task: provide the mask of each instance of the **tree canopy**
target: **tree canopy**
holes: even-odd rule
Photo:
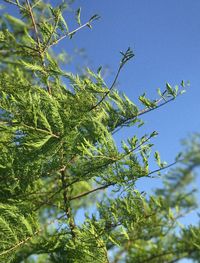
[[[185,89],[185,83],[172,87],[168,82],[162,91],[158,89],[158,96],[153,100],[143,93],[134,104],[127,96],[116,89],[118,77],[124,67],[135,55],[130,48],[121,53],[118,70],[111,85],[106,84],[100,66],[95,72],[87,68],[83,74],[76,74],[63,70],[61,63],[66,55],[54,53],[54,46],[61,41],[69,41],[80,30],[86,27],[91,28],[99,16],[95,14],[82,23],[80,8],[75,13],[76,28],[70,29],[63,13],[69,6],[63,3],[55,7],[45,1],[35,0],[4,0],[6,6],[13,5],[21,16],[16,17],[6,13],[0,17],[0,129],[1,133],[0,162],[0,261],[5,263],[14,262],[41,263],[80,262],[135,262],[139,263],[150,262],[163,262],[168,263],[177,262],[183,258],[189,258],[196,262],[200,262],[200,229],[198,225],[182,226],[178,220],[197,207],[194,189],[189,185],[194,179],[194,169],[200,164],[199,135],[195,135],[191,141],[186,141],[186,151],[172,163],[168,164],[162,161],[158,151],[153,152],[152,148],[157,132],[153,131],[140,137],[134,136],[122,142],[119,147],[112,136],[124,127],[134,126],[138,129],[143,125],[142,116],[175,100]],[[163,186],[150,195],[137,189],[135,183],[140,179],[146,183],[146,178],[160,176],[167,168],[167,172],[163,176]],[[152,156],[156,162],[152,166]],[[172,165],[176,166],[169,170]]]

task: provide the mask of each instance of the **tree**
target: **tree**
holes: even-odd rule
[[[121,53],[121,59],[117,73],[111,86],[107,86],[102,76],[100,67],[96,73],[89,69],[82,75],[76,75],[60,69],[60,57],[53,52],[53,46],[64,39],[73,37],[76,32],[85,27],[91,28],[94,21],[98,19],[98,15],[94,15],[85,24],[81,23],[81,8],[76,13],[77,28],[70,31],[63,15],[65,4],[54,7],[42,1],[32,0],[6,0],[7,5],[12,4],[20,11],[21,19],[7,14],[1,17],[0,32],[0,109],[1,150],[0,159],[0,179],[1,183],[0,196],[0,254],[1,262],[60,262],[174,262],[187,257],[200,262],[200,231],[198,226],[183,227],[178,225],[178,219],[195,207],[194,192],[187,186],[193,179],[193,168],[200,164],[200,157],[197,148],[199,141],[191,144],[184,156],[176,160],[181,163],[165,177],[163,187],[150,196],[135,189],[135,182],[140,178],[149,178],[172,165],[162,162],[157,151],[153,154],[158,167],[153,170],[148,167],[153,138],[158,134],[154,131],[140,138],[136,136],[123,141],[120,150],[113,138],[113,134],[125,126],[135,126],[139,128],[143,124],[141,116],[174,100],[184,89],[184,83],[173,88],[167,83],[164,91],[158,90],[158,98],[151,100],[144,94],[138,98],[144,108],[141,109],[124,94],[117,91],[115,87],[119,74],[125,65],[134,55],[130,48]]]

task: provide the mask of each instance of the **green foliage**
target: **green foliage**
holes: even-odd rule
[[[158,150],[153,154],[157,167],[153,169],[151,154],[156,130],[140,137],[134,135],[117,146],[113,135],[124,127],[134,126],[138,128],[144,124],[141,116],[172,101],[184,91],[185,83],[174,87],[167,83],[164,91],[158,90],[158,98],[152,100],[144,94],[138,97],[138,102],[132,102],[127,96],[116,89],[116,83],[123,67],[135,56],[130,48],[123,52],[116,75],[111,85],[107,85],[101,73],[102,66],[95,72],[88,68],[84,74],[80,75],[65,71],[61,67],[60,62],[65,54],[55,55],[52,47],[66,38],[71,38],[76,32],[85,27],[91,28],[92,23],[100,18],[96,14],[83,23],[81,17],[81,7],[76,11],[74,22],[78,27],[71,30],[63,12],[68,10],[68,5],[63,3],[55,8],[45,1],[29,0],[6,0],[6,6],[12,5],[19,9],[21,17],[17,18],[7,13],[0,18],[0,130],[1,134],[0,161],[0,262],[52,263],[69,262],[175,262],[182,258],[189,258],[199,262],[199,226],[182,227],[177,221],[191,210],[196,208],[194,190],[188,186],[194,179],[193,170],[200,164],[198,135],[194,136],[192,143],[187,144],[187,151],[175,162],[180,162],[178,166],[170,171],[164,176],[162,188],[158,189],[150,196],[136,189],[136,183],[139,179],[146,183],[146,179],[150,180],[153,175],[160,175],[163,170],[172,166],[162,162]]]
[[[18,250],[22,246],[28,242],[37,233],[37,229],[36,218],[30,215],[28,211],[28,207],[20,207],[20,205],[17,206],[5,204],[0,204],[0,237],[1,241],[0,246],[0,253],[1,261],[11,262],[14,257],[14,252]]]

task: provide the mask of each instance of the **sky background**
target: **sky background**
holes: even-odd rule
[[[145,133],[151,132],[155,130],[159,131],[159,136],[155,138],[154,142],[161,155],[161,157],[169,163],[173,162],[175,155],[183,149],[179,140],[189,137],[194,132],[199,132],[200,124],[200,73],[200,0],[170,0],[166,1],[162,0],[117,0],[113,1],[105,0],[78,0],[71,6],[75,9],[82,6],[82,23],[86,22],[92,15],[97,13],[101,16],[100,20],[93,23],[93,29],[86,28],[76,34],[72,40],[64,40],[57,48],[57,50],[65,49],[70,54],[74,48],[84,48],[87,59],[81,61],[75,58],[74,62],[83,68],[86,62],[95,70],[101,65],[109,68],[109,73],[105,80],[111,84],[117,69],[121,58],[119,52],[126,49],[130,46],[134,52],[135,56],[124,68],[118,80],[118,86],[119,90],[125,92],[136,103],[138,96],[145,92],[152,98],[156,98],[156,89],[160,87],[162,91],[165,87],[165,83],[168,82],[172,85],[180,84],[182,80],[190,80],[190,86],[185,94],[179,97],[176,101],[169,104],[144,116],[146,122],[145,126],[141,129],[141,136]],[[130,128],[124,130],[117,135],[116,139],[119,143],[121,139],[133,136],[137,130],[136,128]],[[155,187],[160,184],[158,179],[154,179],[147,183],[149,188]],[[187,219],[186,223],[193,223],[197,219],[193,214]],[[70,70],[75,71],[74,63],[66,67],[66,70]],[[73,30],[75,24],[69,20],[69,25]],[[62,1],[54,0],[54,5]],[[200,185],[199,177],[196,183]],[[74,16],[68,15],[69,19]]]
[[[173,161],[177,153],[183,150],[180,140],[190,137],[192,133],[199,132],[200,124],[200,76],[199,72],[200,68],[200,0],[170,0],[166,1],[158,0],[126,0],[124,1],[76,0],[73,6],[76,9],[81,6],[82,8],[82,23],[86,22],[92,15],[97,13],[101,16],[100,20],[95,22],[92,30],[84,29],[74,36],[71,42],[67,41],[62,42],[58,48],[63,48],[67,50],[75,47],[80,48],[84,48],[90,64],[95,71],[101,65],[109,67],[109,73],[106,79],[106,83],[111,83],[117,70],[119,64],[120,56],[119,51],[125,50],[130,46],[134,52],[135,56],[124,68],[118,80],[118,89],[124,92],[136,103],[138,99],[138,96],[145,92],[152,98],[156,98],[156,92],[157,88],[164,89],[167,81],[173,86],[181,83],[182,80],[191,82],[185,94],[177,98],[177,100],[159,109],[147,114],[143,118],[146,123],[138,132],[136,127],[125,129],[116,136],[117,143],[122,139],[133,136],[136,132],[141,136],[145,133],[155,130],[159,131],[159,136],[154,139],[155,149],[159,150],[161,157],[169,163]],[[142,190],[151,189],[160,185],[160,180],[156,179],[152,179],[145,183],[143,179],[137,186]],[[188,224],[193,223],[197,221],[197,217],[193,213],[182,222]],[[196,185],[200,185],[200,179],[198,176]],[[74,70],[73,65],[68,68]]]

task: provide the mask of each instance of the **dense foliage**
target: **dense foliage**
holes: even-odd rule
[[[134,55],[130,48],[122,52],[118,70],[111,86],[107,86],[102,76],[101,67],[95,73],[88,68],[83,75],[76,75],[65,71],[59,66],[64,54],[54,54],[53,47],[60,41],[72,38],[77,31],[85,27],[91,28],[94,21],[98,19],[98,15],[93,15],[85,24],[81,23],[81,9],[77,10],[75,16],[78,28],[70,30],[63,15],[64,9],[68,7],[64,4],[54,7],[44,1],[36,0],[5,0],[5,7],[14,6],[20,13],[21,19],[6,13],[0,18],[0,127],[1,134],[0,161],[0,262],[47,262],[51,263],[70,262],[142,262],[176,262],[182,258],[189,258],[200,263],[200,230],[198,226],[185,227],[177,223],[179,219],[196,207],[193,188],[187,186],[194,180],[193,170],[200,164],[199,137],[195,136],[193,141],[186,145],[187,151],[174,162],[178,165],[164,176],[163,187],[159,189],[151,196],[137,190],[134,183],[139,179],[146,182],[146,178],[159,175],[162,171],[172,165],[162,162],[157,151],[153,155],[158,168],[150,169],[149,162],[153,138],[158,134],[154,131],[139,138],[135,136],[123,141],[120,147],[114,142],[113,135],[125,126],[140,127],[143,123],[141,116],[164,105],[173,100],[184,91],[184,82],[179,86],[172,87],[167,83],[163,91],[158,90],[158,98],[151,100],[144,94],[139,97],[140,107],[133,103],[125,94],[121,94],[116,88],[117,79],[124,66]]]

